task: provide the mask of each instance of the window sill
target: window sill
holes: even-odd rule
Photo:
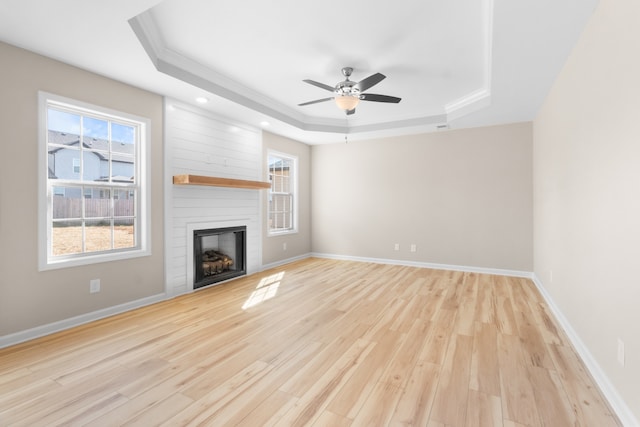
[[[268,231],[267,236],[268,237],[275,237],[279,236],[297,234],[298,232],[297,228],[292,230],[276,231]]]

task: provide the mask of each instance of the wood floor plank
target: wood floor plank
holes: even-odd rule
[[[573,348],[565,346],[551,345],[551,353],[557,368],[558,376],[573,410],[576,414],[578,420],[588,420],[600,426],[607,426],[618,425],[619,422],[612,412],[607,403],[599,392],[583,363],[578,357]]]
[[[389,424],[392,426],[422,426],[428,423],[433,401],[438,383],[440,370],[440,366],[425,362],[419,361],[414,367],[409,376],[409,379],[397,404]]]
[[[354,419],[352,425],[354,427],[367,427],[379,425],[384,426],[388,425],[395,411],[396,406],[400,399],[402,394],[402,389],[392,384],[385,382],[377,382],[372,391],[367,398],[363,406]]]
[[[339,357],[335,363],[326,370],[323,374],[300,398],[291,410],[286,413],[281,421],[286,425],[301,425],[312,424],[323,412],[333,398],[350,378],[369,353],[375,347],[376,343],[361,340],[357,340],[343,355]]]
[[[537,410],[543,425],[576,425],[577,423],[569,401],[561,383],[554,371],[550,371],[546,369],[537,367],[529,367],[530,378],[536,402]]]
[[[285,414],[290,411],[299,399],[286,393],[280,391],[276,391],[266,397],[261,403],[254,407],[249,407],[246,409],[247,413],[245,417],[238,421],[237,426],[249,427],[262,426],[272,426],[281,425],[280,421]]]
[[[540,419],[538,413],[533,390],[529,377],[528,365],[524,360],[529,358],[523,352],[520,337],[503,334],[498,334],[498,358],[500,366],[501,391],[504,419],[527,425],[536,426],[540,425]]]
[[[467,400],[469,392],[470,371],[472,351],[473,338],[465,335],[460,335],[454,334],[449,341],[449,345],[442,370],[440,374],[440,378],[430,418],[448,425],[463,426],[466,418]]]
[[[142,425],[334,426],[499,426],[512,427],[567,424],[613,426],[620,424],[532,282],[528,279],[382,264],[309,258],[28,342],[0,350],[0,426],[81,425],[89,426]]]
[[[352,420],[348,418],[338,415],[328,411],[323,411],[316,421],[313,425],[313,427],[348,427],[352,425]]]
[[[553,320],[544,303],[535,302],[530,305],[532,313],[534,316],[537,324],[544,339],[547,344],[565,345],[566,341],[565,334],[561,332],[559,328]]]
[[[410,330],[402,338],[402,343],[388,364],[379,381],[388,383],[396,386],[402,389],[410,378],[410,375],[419,357],[424,344],[424,338],[427,334],[429,324],[423,321],[418,319],[414,323]]]
[[[210,391],[203,396],[199,396],[188,406],[173,417],[166,420],[161,424],[164,426],[191,425],[210,425],[216,421],[216,415],[219,411],[245,391],[249,389],[254,383],[271,368],[263,362],[258,361],[249,365],[225,381],[219,384],[212,384]]]
[[[375,346],[363,361],[356,369],[350,381],[343,386],[329,404],[327,409],[332,412],[353,419],[360,410],[385,370],[389,362],[397,351],[402,340],[402,336],[393,331],[387,330],[385,334],[380,336]]]
[[[422,350],[419,359],[427,362],[442,365],[444,360],[454,325],[455,313],[453,310],[441,309],[435,320],[431,322],[428,330],[428,334],[425,340],[425,344]]]
[[[501,398],[497,396],[474,390],[470,390],[467,410],[466,427],[503,427]]]
[[[193,400],[179,393],[176,393],[171,395],[154,405],[149,407],[145,410],[138,413],[135,416],[128,419],[122,425],[129,427],[142,427],[157,426],[162,424],[167,419],[182,411],[189,406],[193,404]],[[111,416],[105,418],[106,423],[104,427],[118,425],[114,422],[111,422]]]
[[[473,343],[473,350],[471,363],[470,388],[477,391],[483,392],[489,395],[497,396],[501,396],[500,379],[500,368],[498,358],[497,338],[498,334],[496,327],[491,324],[477,322]]]

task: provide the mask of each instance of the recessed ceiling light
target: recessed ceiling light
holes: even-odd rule
[[[199,104],[204,104],[208,102],[209,100],[208,98],[204,97],[198,97],[197,99],[196,97],[196,102],[201,103]]]
[[[270,123],[266,121],[264,121],[260,122],[260,125],[263,126],[269,126],[270,124]]]

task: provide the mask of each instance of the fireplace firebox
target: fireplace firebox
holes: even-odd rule
[[[246,226],[233,227],[199,230],[194,230],[194,289],[228,280],[246,274]]]

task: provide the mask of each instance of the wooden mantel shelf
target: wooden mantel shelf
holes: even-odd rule
[[[271,187],[271,183],[267,182],[246,180],[242,180],[225,178],[185,174],[183,175],[173,175],[173,183],[177,185],[201,185],[208,186],[227,187],[249,189],[267,189]]]

